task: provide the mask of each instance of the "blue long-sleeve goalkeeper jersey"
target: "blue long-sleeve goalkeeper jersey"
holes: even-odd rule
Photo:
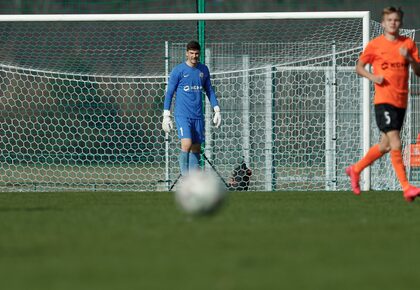
[[[218,102],[210,80],[210,75],[208,67],[204,64],[198,63],[196,67],[190,67],[185,62],[176,66],[170,74],[169,80],[164,102],[164,110],[170,110],[173,96],[176,91],[175,107],[174,114],[176,116],[185,117],[193,119],[203,119],[202,98],[202,92],[205,91],[212,107],[218,106]]]

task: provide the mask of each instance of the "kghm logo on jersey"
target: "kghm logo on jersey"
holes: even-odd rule
[[[389,62],[384,62],[383,64],[382,62],[381,68],[384,70],[389,69],[387,68],[394,69],[399,69],[403,68],[408,67],[408,63],[399,62],[387,63]]]
[[[183,87],[183,90],[186,92],[190,92],[188,91],[195,92],[201,92],[203,88],[202,86],[197,85],[189,86],[187,85]]]

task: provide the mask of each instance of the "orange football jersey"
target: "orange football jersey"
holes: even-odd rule
[[[400,36],[395,40],[391,41],[387,39],[382,35],[369,42],[359,59],[366,64],[372,64],[374,75],[382,75],[384,79],[383,83],[379,85],[375,83],[375,91],[374,104],[378,104],[387,103],[399,108],[406,108],[408,99],[409,62],[404,57],[400,55],[399,49],[403,47],[407,48],[409,54],[418,62],[420,61],[418,49],[414,41],[408,37]]]

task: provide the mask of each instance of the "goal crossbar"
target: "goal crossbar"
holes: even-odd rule
[[[284,19],[323,19],[346,18],[369,18],[369,11],[337,11],[335,12],[271,12],[249,13],[177,13],[155,14],[48,14],[26,15],[0,15],[0,22],[25,22],[49,21],[51,22],[66,21],[72,22],[77,21],[88,21],[92,22],[97,21],[168,21],[191,20],[261,20]]]

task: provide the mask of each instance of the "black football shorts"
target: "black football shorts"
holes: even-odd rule
[[[381,132],[386,133],[390,131],[396,130],[401,131],[405,117],[406,109],[399,108],[389,104],[376,104],[375,107],[375,111],[376,121],[377,125]]]

